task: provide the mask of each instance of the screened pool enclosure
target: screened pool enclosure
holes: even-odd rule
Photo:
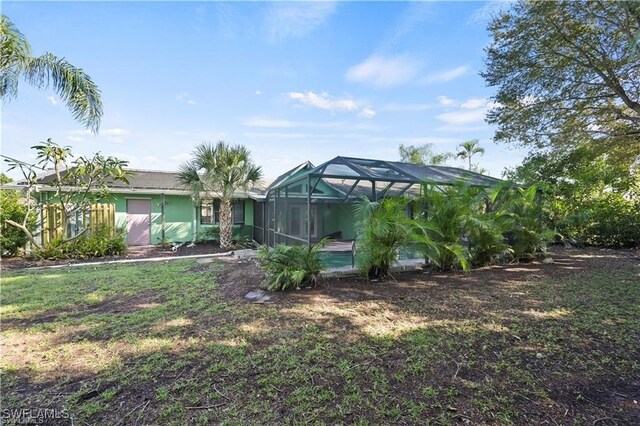
[[[409,195],[419,195],[423,183],[435,185],[451,185],[461,182],[474,186],[491,186],[503,181],[498,179],[454,167],[418,165],[398,162],[344,157],[337,157],[316,167],[307,162],[278,177],[268,189],[264,199],[255,203],[254,238],[257,242],[271,246],[281,243],[289,245],[305,244],[310,245],[326,237],[334,239],[333,247],[338,251],[350,251],[350,242],[355,239],[355,221],[352,204],[364,195],[373,201],[392,196]],[[340,243],[345,247],[341,250]]]

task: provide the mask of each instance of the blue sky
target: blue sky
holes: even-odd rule
[[[115,2],[111,3],[47,2],[41,3],[3,2],[3,13],[9,17],[30,41],[34,56],[49,51],[84,69],[102,89],[105,113],[99,135],[95,136],[78,124],[52,91],[36,91],[22,81],[17,98],[2,105],[2,154],[24,159],[34,158],[28,147],[49,137],[85,155],[98,151],[128,160],[132,167],[173,171],[202,140],[221,140],[246,145],[269,178],[309,159],[316,165],[338,155],[399,160],[398,145],[433,143],[438,151],[453,151],[464,139],[479,138],[487,153],[477,161],[494,176],[500,176],[504,167],[518,165],[525,153],[492,142],[493,129],[483,121],[495,89],[488,88],[480,76],[484,58],[483,48],[490,42],[486,26],[489,14],[502,4],[495,2],[355,2],[277,3]]]

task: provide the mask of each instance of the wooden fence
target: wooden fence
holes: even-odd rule
[[[77,231],[81,231],[85,228],[89,228],[90,233],[99,226],[104,225],[110,227],[113,231],[115,228],[115,205],[111,204],[94,204],[88,209],[82,212],[77,212],[76,221],[81,221]],[[46,204],[42,206],[42,244],[46,244],[56,238],[64,237],[66,235],[65,228],[65,213],[59,205],[55,204]]]

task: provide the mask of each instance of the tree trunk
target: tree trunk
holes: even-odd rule
[[[221,248],[230,248],[233,246],[232,231],[232,217],[231,200],[227,199],[222,199],[220,205],[220,244]]]
[[[38,249],[42,249],[41,245],[37,243],[31,232],[29,231],[27,227],[23,225],[8,219],[4,222],[19,229],[23,231],[23,232],[27,237],[33,246],[37,248]]]

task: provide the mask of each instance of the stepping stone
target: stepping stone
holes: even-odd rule
[[[213,263],[213,258],[199,258],[195,261],[199,264],[208,264]]]
[[[256,290],[248,293],[245,296],[246,299],[255,303],[268,302],[271,298],[271,296],[267,295],[266,291],[260,290]]]
[[[251,249],[245,249],[241,250],[235,250],[233,254],[235,258],[240,259],[247,259],[256,258],[257,256],[257,250]]]

